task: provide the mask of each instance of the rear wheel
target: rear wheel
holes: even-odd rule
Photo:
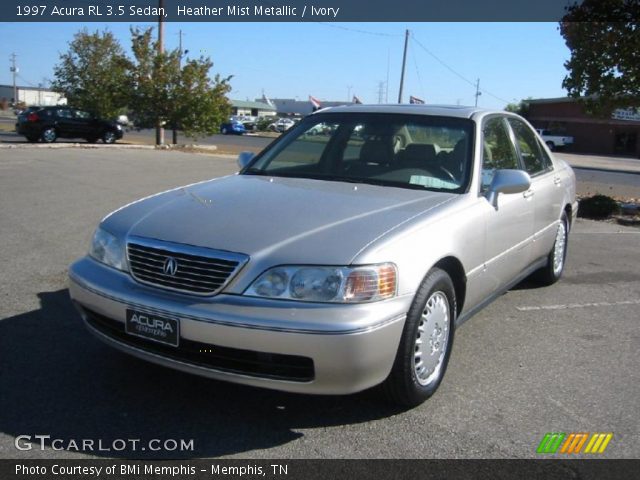
[[[456,314],[456,304],[455,291],[452,280],[447,273],[435,267],[427,275],[420,286],[408,313],[395,361],[390,374],[383,384],[383,388],[388,398],[395,403],[411,407],[419,405],[435,393],[445,373],[452,347]]]
[[[51,143],[55,142],[57,138],[57,134],[54,128],[53,127],[49,127],[44,130],[41,135],[42,140],[47,143]]]
[[[534,279],[544,285],[551,285],[557,282],[562,276],[564,269],[567,251],[567,245],[569,226],[566,213],[563,213],[556,232],[556,236],[554,244],[548,256],[547,265],[534,273]]]

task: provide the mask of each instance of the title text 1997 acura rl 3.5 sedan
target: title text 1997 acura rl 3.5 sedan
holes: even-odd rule
[[[313,113],[256,156],[240,154],[240,173],[182,187],[139,200],[107,216],[96,230],[89,253],[70,267],[70,295],[90,330],[106,343],[145,360],[212,378],[294,392],[336,394],[355,392],[380,384],[394,402],[415,406],[433,394],[442,380],[452,348],[455,328],[501,293],[531,274],[546,285],[557,281],[563,272],[569,230],[577,212],[574,174],[568,165],[553,157],[529,124],[515,114],[469,108],[395,105],[338,107]]]

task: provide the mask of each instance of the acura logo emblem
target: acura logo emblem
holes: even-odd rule
[[[167,257],[164,263],[163,268],[163,272],[168,275],[174,276],[176,273],[178,269],[178,263],[176,259],[172,257]]]

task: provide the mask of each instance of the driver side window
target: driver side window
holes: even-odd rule
[[[489,188],[496,170],[501,169],[519,169],[515,148],[511,140],[503,118],[501,117],[495,117],[487,120],[483,128],[483,145],[481,179],[481,191],[485,191]]]

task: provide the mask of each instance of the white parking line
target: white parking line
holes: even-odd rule
[[[524,306],[516,307],[517,310],[522,311],[556,310],[580,308],[597,307],[606,307],[624,305],[636,305],[640,304],[640,299],[635,300],[631,300],[615,302],[595,302],[580,304],[551,305],[535,306]]]

